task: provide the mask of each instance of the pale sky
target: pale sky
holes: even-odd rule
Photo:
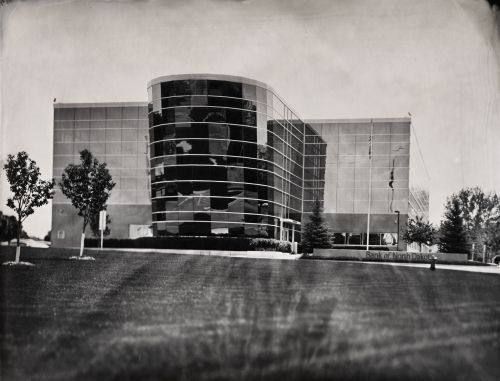
[[[500,192],[500,41],[494,13],[485,0],[379,0],[271,1],[267,0],[79,1],[47,1],[13,2],[1,7],[0,116],[0,156],[4,162],[7,154],[25,150],[36,160],[46,178],[52,177],[53,102],[88,102],[147,101],[146,83],[156,76],[189,73],[213,73],[246,76],[270,84],[303,119],[401,117],[410,112],[430,176],[430,217],[432,222],[440,222],[446,197],[465,186],[481,186],[484,190]],[[25,229],[30,234],[42,237],[50,230],[51,212],[47,205],[26,220]],[[9,187],[2,172],[0,192],[1,211],[13,214],[5,205]]]

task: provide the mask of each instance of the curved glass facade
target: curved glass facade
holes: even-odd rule
[[[264,84],[241,78],[220,76],[203,78],[199,76],[181,78],[177,76],[160,78],[151,82],[148,88],[149,102],[150,149],[153,228],[155,235],[199,235],[224,234],[232,236],[250,236],[299,241],[304,192],[304,123]]]

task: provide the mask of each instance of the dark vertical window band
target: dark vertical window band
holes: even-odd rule
[[[307,124],[305,126],[305,141],[304,148],[305,152],[304,165],[304,181],[303,185],[304,189],[304,210],[311,210],[314,201],[316,200],[320,201],[321,207],[323,207],[323,194],[325,186],[326,147],[326,143],[322,139],[315,131],[312,127]]]
[[[221,79],[179,79],[154,81],[148,90],[149,104],[151,190],[154,234],[158,236],[167,235],[218,235],[265,237],[292,241],[292,224],[295,242],[300,240],[301,222],[304,188],[304,162],[318,162],[317,157],[324,153],[324,143],[318,136],[316,148],[304,144],[304,136],[312,133],[280,99],[269,90],[256,84],[227,80]],[[324,186],[324,165],[305,179],[314,186],[310,197],[323,198],[321,186]],[[268,110],[278,110],[277,114]]]

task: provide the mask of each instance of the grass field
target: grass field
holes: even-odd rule
[[[22,256],[37,265],[33,268],[1,268],[1,380],[131,380],[136,380],[305,379],[329,379],[500,380],[500,276],[451,271],[328,261],[283,261],[140,253],[109,253],[97,257],[96,262],[81,262],[65,260],[74,253],[60,252],[56,255]],[[13,257],[0,252],[1,262]]]

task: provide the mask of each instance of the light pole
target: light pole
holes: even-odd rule
[[[399,243],[400,231],[399,233],[400,227],[400,212],[401,211],[397,210],[394,212],[397,213],[397,251],[399,251]]]

